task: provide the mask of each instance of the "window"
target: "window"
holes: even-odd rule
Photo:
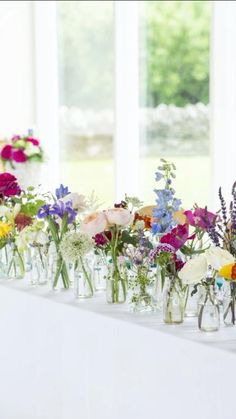
[[[177,195],[182,198],[185,207],[191,207],[194,202],[205,206],[209,201],[210,179],[211,172],[209,132],[209,60],[210,2],[204,1],[140,1],[139,5],[140,63],[140,128],[141,196],[150,204],[153,200],[154,173],[160,156],[175,162],[178,169],[177,176],[175,183]],[[204,188],[199,187],[204,183]]]
[[[113,149],[113,123],[114,79],[113,75],[114,61],[114,44],[113,3],[100,1],[63,1],[57,3],[58,62],[59,72],[59,123],[60,153],[59,151],[61,181],[69,185],[71,189],[89,193],[94,189],[99,198],[107,204],[114,200]]]

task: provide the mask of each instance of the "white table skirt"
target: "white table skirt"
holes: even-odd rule
[[[112,306],[106,304],[104,295],[97,296],[93,299],[82,301],[74,300],[72,292],[55,293],[44,287],[32,289],[25,281],[0,282],[0,419],[138,419],[235,419],[236,328],[222,327],[219,332],[206,334],[197,330],[196,319],[187,319],[183,325],[174,326],[162,325],[161,315],[156,313],[136,314],[128,313],[126,305]]]

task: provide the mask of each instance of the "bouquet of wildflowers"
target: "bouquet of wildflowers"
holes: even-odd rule
[[[28,135],[24,136],[16,135],[12,137],[9,144],[4,145],[0,152],[2,162],[4,163],[9,162],[13,169],[15,164],[20,163],[24,163],[28,161],[32,161],[43,162],[43,152],[42,148],[38,139],[34,138],[31,130]]]

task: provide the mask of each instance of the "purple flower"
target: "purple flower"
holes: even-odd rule
[[[175,254],[175,248],[169,244],[165,243],[161,243],[157,245],[155,249],[151,250],[149,254],[149,260],[152,261],[153,261],[155,257],[161,253],[166,253]]]
[[[50,209],[49,214],[52,215],[59,216],[57,217],[63,218],[66,213],[68,217],[68,224],[73,223],[74,219],[75,221],[76,213],[72,207],[72,203],[71,201],[67,201],[65,204],[64,202],[59,200],[59,201],[52,205]]]
[[[38,209],[37,213],[37,217],[41,219],[41,218],[45,218],[46,216],[50,215],[50,205],[48,204],[46,204],[44,205]]]
[[[57,199],[60,199],[64,197],[70,193],[67,186],[63,186],[62,183],[59,188],[57,188],[55,192],[56,194]]]

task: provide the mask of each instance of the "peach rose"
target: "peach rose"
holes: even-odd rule
[[[104,212],[94,212],[86,217],[82,222],[80,226],[80,231],[85,234],[86,234],[90,237],[94,237],[95,235],[104,231],[107,227],[107,220],[105,215]]]
[[[133,213],[132,215],[129,210],[124,208],[113,208],[115,209],[110,209],[106,211],[105,212],[106,217],[108,222],[108,224],[113,225],[121,226],[125,226],[130,225],[133,221],[134,217]]]

